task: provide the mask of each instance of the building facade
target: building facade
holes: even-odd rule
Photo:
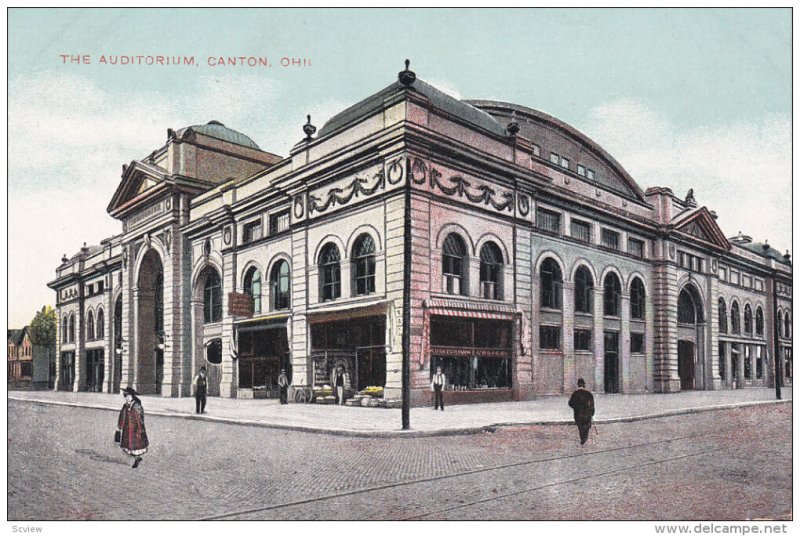
[[[8,330],[7,347],[7,378],[8,386],[13,389],[41,389],[52,388],[55,370],[51,368],[49,356],[53,353],[48,351],[48,347],[33,344],[30,335],[29,326],[23,328]]]
[[[431,372],[441,364],[450,383],[445,395],[452,402],[517,400],[569,392],[581,376],[592,391],[632,393],[731,388],[774,384],[776,350],[783,383],[792,381],[791,274],[790,258],[743,235],[726,239],[711,209],[662,187],[642,190],[615,159],[577,129],[539,111],[505,102],[456,100],[404,70],[392,85],[334,116],[317,133],[309,117],[304,137],[285,159],[261,150],[250,138],[215,122],[168,132],[165,146],[123,167],[122,179],[107,211],[122,222],[122,233],[63,260],[49,286],[56,291],[59,327],[56,389],[114,392],[127,384],[146,394],[189,396],[192,378],[201,365],[209,370],[211,394],[228,397],[271,396],[281,369],[288,370],[293,386],[325,386],[338,366],[344,367],[348,394],[381,387],[385,401],[400,398],[403,359],[410,363],[412,403],[428,404]]]

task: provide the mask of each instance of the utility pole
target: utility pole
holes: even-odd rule
[[[775,373],[775,381],[776,399],[781,400],[782,369],[781,364],[781,357],[779,353],[779,336],[778,315],[777,292],[777,272],[773,270],[772,275],[773,280],[772,285],[773,313],[773,353]]]
[[[402,430],[410,430],[410,363],[411,359],[410,352],[411,326],[411,303],[410,298],[411,286],[411,183],[406,172],[406,182],[404,196],[404,251],[403,260],[404,264],[403,279],[403,309],[402,392]]]

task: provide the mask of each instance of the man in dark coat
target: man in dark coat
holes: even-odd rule
[[[206,375],[206,367],[201,367],[198,374],[193,381],[193,385],[195,390],[196,408],[196,413],[199,414],[204,413],[206,404],[207,388],[208,381]]]
[[[127,454],[135,458],[132,468],[137,468],[142,460],[141,455],[147,452],[149,441],[146,432],[144,422],[144,414],[142,405],[137,392],[128,386],[123,392],[126,401],[119,414],[118,427],[120,431],[120,448]]]
[[[592,394],[585,388],[585,382],[583,378],[578,379],[578,389],[573,392],[568,403],[574,412],[574,419],[579,431],[580,443],[582,446],[587,441],[589,432],[592,425],[592,418],[594,414],[594,402]]]
[[[285,369],[281,369],[278,379],[278,383],[280,390],[280,404],[288,404],[288,392],[289,382],[286,374]]]
[[[333,387],[335,399],[336,404],[340,405],[344,405],[345,401],[344,393],[345,383],[345,373],[343,365],[339,365],[336,369],[334,373],[333,383]]]
[[[446,378],[442,371],[441,366],[437,366],[436,371],[432,379],[431,385],[431,389],[434,393],[434,410],[441,408],[442,412],[444,409],[442,392],[446,386]]]

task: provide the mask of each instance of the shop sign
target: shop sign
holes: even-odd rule
[[[479,357],[502,358],[507,358],[511,357],[511,353],[510,349],[483,348],[459,347],[431,346],[431,355],[443,357],[470,357],[474,356]]]
[[[228,295],[228,315],[236,317],[244,317],[248,318],[252,317],[253,311],[253,302],[252,298],[249,294],[245,293],[230,292]]]

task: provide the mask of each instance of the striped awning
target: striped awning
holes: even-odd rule
[[[513,307],[505,304],[483,303],[464,301],[460,300],[438,299],[428,299],[424,305],[429,315],[436,315],[467,318],[478,319],[513,320],[514,316],[517,312]]]

